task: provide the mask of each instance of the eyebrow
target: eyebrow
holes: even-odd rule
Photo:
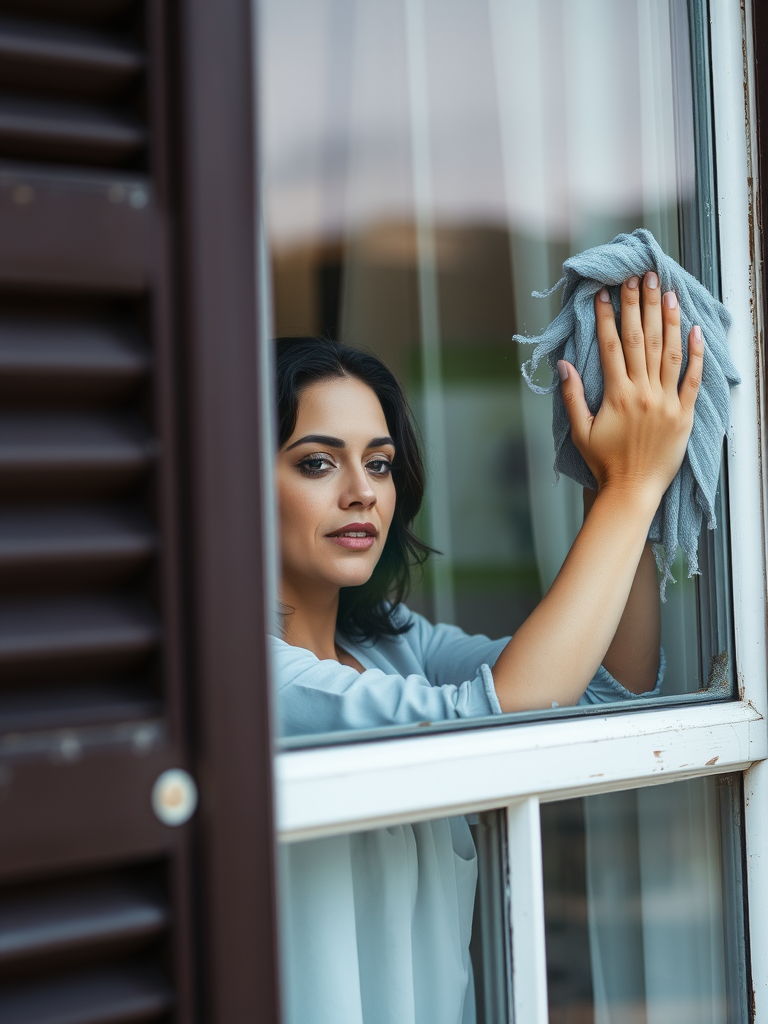
[[[345,441],[341,439],[325,435],[311,434],[303,437],[288,446],[285,451],[289,451],[296,447],[306,443],[311,443],[320,444],[327,447],[339,449],[345,449],[346,445]],[[389,445],[394,447],[394,442],[392,438],[388,436],[382,436],[370,440],[366,446],[367,449]]]

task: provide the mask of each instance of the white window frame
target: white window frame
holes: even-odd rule
[[[765,424],[760,320],[759,241],[752,230],[756,173],[750,1],[743,12],[739,0],[710,0],[711,53],[722,299],[734,318],[729,344],[743,384],[732,393],[732,429],[727,446],[738,701],[687,705],[533,723],[279,753],[275,759],[278,839],[290,842],[473,811],[506,807],[512,884],[510,917],[513,934],[526,937],[514,950],[514,1019],[541,1024],[548,1021],[539,809],[542,802],[738,771],[744,772],[747,884],[750,901],[757,907],[768,906],[768,809],[765,552],[760,428]],[[749,929],[755,1020],[768,1022],[768,930],[754,914]]]

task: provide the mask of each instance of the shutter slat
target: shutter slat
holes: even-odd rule
[[[0,896],[0,970],[22,962],[27,970],[32,962],[53,958],[61,954],[94,950],[102,954],[108,946],[131,947],[163,932],[169,924],[169,909],[159,895],[127,879],[83,879],[37,889],[14,891]]]
[[[0,671],[50,668],[52,664],[63,671],[82,664],[97,663],[100,667],[129,665],[155,648],[159,639],[158,626],[150,610],[137,601],[109,596],[87,597],[71,596],[56,598],[0,600]]]
[[[0,17],[0,85],[4,87],[29,88],[39,91],[41,87],[61,89],[98,96],[111,92],[133,81],[145,67],[145,56],[136,46],[127,41],[87,29]]]
[[[44,575],[54,577],[68,570],[76,569],[81,576],[90,567],[98,571],[100,578],[108,578],[116,573],[142,565],[156,552],[157,542],[151,524],[141,513],[118,508],[58,507],[32,507],[0,508],[0,587],[11,573],[14,581],[20,573],[33,574],[36,582]]]
[[[57,27],[71,25],[101,26],[109,27],[116,22],[122,21],[135,5],[135,0],[66,0],[66,4],[60,0],[3,0],[3,11],[18,17],[49,19]]]
[[[0,97],[0,155],[27,160],[47,159],[117,166],[127,161],[141,151],[146,143],[146,131],[141,124],[118,112],[85,106],[27,99]]]
[[[132,1022],[156,1020],[173,1005],[171,993],[160,972],[150,967],[127,967],[122,969],[104,970],[65,978],[32,987],[18,986],[0,995],[0,1020],[5,1024],[128,1024]]]
[[[41,385],[50,389],[57,385],[60,392],[71,391],[73,384],[80,390],[84,387],[108,389],[110,395],[127,388],[146,377],[151,365],[150,355],[138,332],[123,324],[53,321],[0,318],[0,387],[13,396],[21,386],[25,391],[39,390]]]
[[[86,729],[77,727],[50,734],[36,732],[7,735],[0,743],[0,793],[2,812],[0,835],[0,879],[10,886],[18,885],[21,878],[48,877],[67,871],[98,870],[105,865],[162,857],[182,837],[180,831],[173,834],[155,818],[151,805],[151,790],[160,772],[179,765],[179,754],[162,732],[162,718],[157,722],[116,722]]]
[[[26,687],[0,693],[0,721],[4,730],[13,733],[56,729],[154,719],[162,714],[162,705],[158,696],[139,681],[126,683],[99,684],[80,686],[69,683],[65,686],[37,688],[32,701]]]
[[[139,420],[118,416],[18,411],[14,412],[0,412],[0,484],[8,497],[13,489],[23,494],[30,489],[51,488],[65,489],[65,493],[71,494],[74,488],[90,485],[104,489],[119,487],[136,481],[153,464],[155,445]]]
[[[0,283],[73,287],[132,294],[146,291],[152,271],[152,227],[154,214],[150,184],[146,176],[94,170],[83,171],[18,163],[0,160]]]

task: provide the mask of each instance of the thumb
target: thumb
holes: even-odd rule
[[[593,417],[586,402],[582,379],[574,366],[565,360],[559,360],[557,366],[561,381],[561,395],[570,423],[572,436],[577,448],[588,438],[591,424]]]

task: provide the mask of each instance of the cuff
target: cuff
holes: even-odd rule
[[[479,674],[484,686],[485,695],[489,704],[491,713],[496,714],[501,714],[503,713],[496,693],[491,668],[486,664],[480,665]]]
[[[581,705],[613,702],[627,700],[629,701],[650,698],[658,695],[666,671],[666,662],[663,648],[661,648],[659,668],[655,685],[652,690],[641,693],[635,693],[628,690],[609,673],[603,665],[599,667],[593,679],[579,702]]]

